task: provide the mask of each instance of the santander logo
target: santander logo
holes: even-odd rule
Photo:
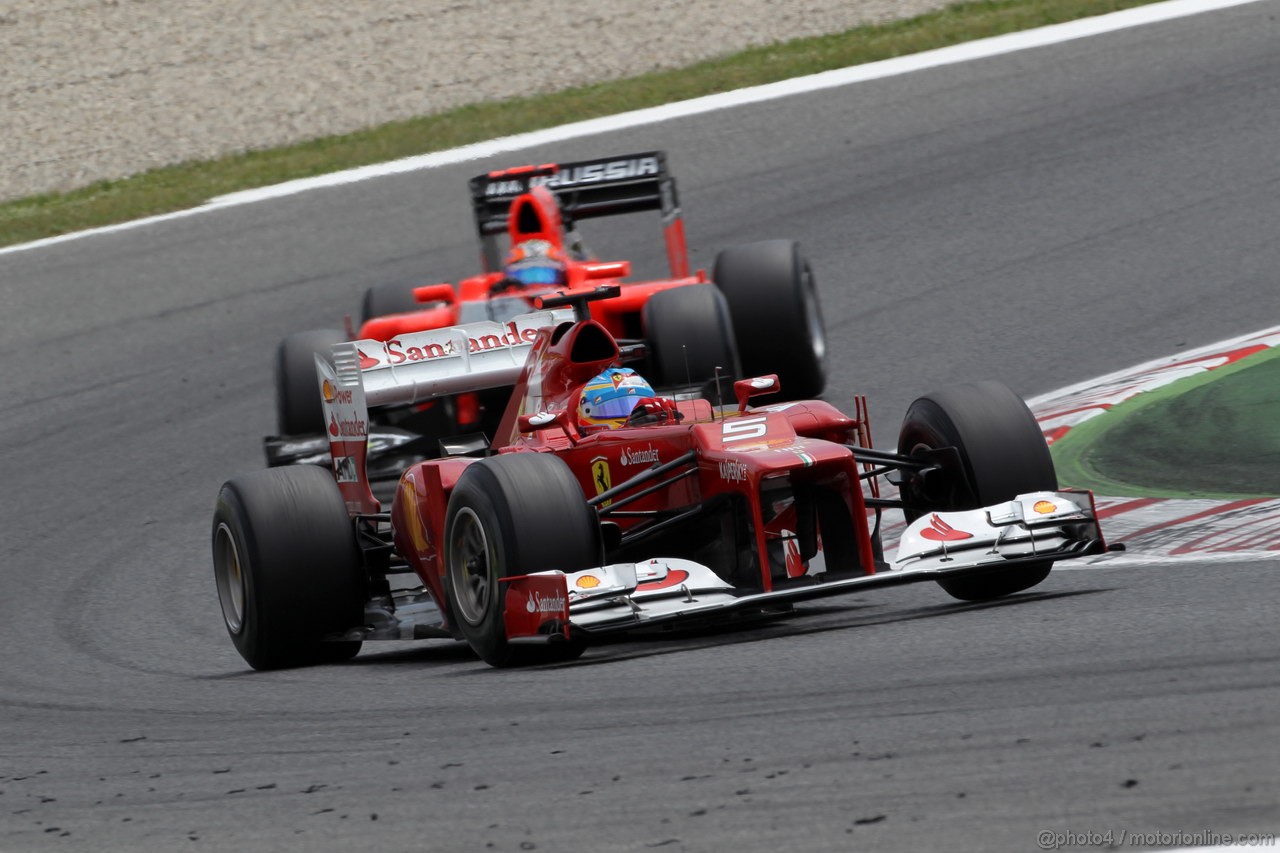
[[[920,535],[927,540],[943,542],[949,542],[960,541],[973,538],[972,534],[956,529],[942,519],[935,513],[930,520],[930,526],[922,530]]]
[[[405,336],[405,341],[395,338],[386,341],[383,346],[392,365],[443,358],[455,354],[453,340],[430,340],[430,334],[425,339],[422,332],[411,336]],[[502,327],[503,333],[477,333],[476,337],[467,337],[467,348],[470,353],[484,352],[494,349],[509,348],[529,345],[536,339],[537,330],[533,328],[520,328],[515,321],[509,321]]]
[[[622,452],[620,461],[623,466],[629,466],[641,464],[651,464],[660,462],[658,450],[650,444],[644,449],[624,448]]]
[[[360,368],[364,371],[377,366],[381,363],[376,359],[372,358],[366,354],[362,350],[356,349],[360,359]]]
[[[530,613],[559,613],[564,611],[566,606],[566,599],[563,595],[543,596],[535,591],[527,601],[526,610]]]
[[[361,419],[339,420],[332,413],[328,431],[332,438],[348,437],[361,438],[367,436],[367,422]]]

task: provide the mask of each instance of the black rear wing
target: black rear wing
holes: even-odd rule
[[[536,186],[543,186],[552,191],[560,206],[566,230],[566,246],[571,248],[577,237],[575,227],[578,220],[655,210],[660,212],[673,277],[686,277],[689,271],[683,227],[674,178],[668,173],[665,151],[651,151],[592,160],[520,166],[476,176],[469,183],[478,235],[481,242],[481,260],[485,272],[497,271],[502,266],[510,205],[516,197]]]

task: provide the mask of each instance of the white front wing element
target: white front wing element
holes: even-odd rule
[[[554,571],[537,573],[544,575],[562,575],[566,583],[572,623],[582,628],[633,628],[678,617],[686,617],[736,606],[743,600],[733,587],[704,565],[681,558],[655,558],[639,563],[612,564],[566,574]]]
[[[540,572],[564,577],[572,625],[590,632],[622,631],[681,620],[783,604],[868,589],[982,573],[1005,566],[1067,559],[1100,553],[1105,546],[1089,492],[1060,491],[1025,494],[1012,501],[971,511],[931,513],[913,523],[903,536],[900,555],[892,570],[869,573],[807,576],[805,583],[787,584],[767,592],[737,589],[703,564],[679,558],[657,558],[638,563],[613,564],[570,573]]]
[[[575,613],[582,609],[590,609],[588,605],[623,595],[638,601],[653,598],[679,596],[691,600],[693,594],[733,589],[732,585],[726,582],[706,566],[689,560],[677,558],[655,558],[639,563],[614,564],[572,573],[566,575],[570,604]]]
[[[944,570],[983,565],[997,565],[1006,560],[1033,558],[1044,554],[1047,560],[1060,558],[1063,549],[1080,540],[1101,542],[1102,538],[1093,507],[1091,495],[1087,492],[1060,491],[1023,494],[1011,501],[974,510],[929,513],[914,521],[902,534],[893,571]]]

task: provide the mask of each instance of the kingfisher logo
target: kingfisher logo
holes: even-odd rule
[[[535,591],[527,601],[526,609],[530,614],[539,613],[543,614],[550,613],[562,613],[566,607],[566,599],[563,595],[543,596]]]
[[[921,531],[921,536],[929,541],[950,542],[962,541],[973,538],[972,534],[954,528],[935,513],[930,520],[930,526]]]
[[[735,482],[745,482],[747,479],[747,465],[738,461],[728,460],[719,462],[719,473],[721,478],[726,481]]]
[[[659,451],[650,444],[644,449],[624,448],[622,452],[620,461],[623,466],[630,466],[642,464],[652,464],[660,462]]]

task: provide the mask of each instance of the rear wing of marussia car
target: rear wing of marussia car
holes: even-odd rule
[[[538,186],[546,187],[557,198],[568,235],[566,244],[572,246],[577,239],[574,223],[583,219],[655,210],[660,213],[672,279],[690,275],[689,262],[675,180],[668,172],[665,151],[651,151],[592,160],[521,166],[479,175],[469,181],[476,225],[482,248],[482,263],[486,273],[500,270],[505,250],[500,238],[508,231],[508,217],[512,200]]]
[[[516,384],[539,329],[575,319],[572,308],[529,313],[505,322],[485,321],[397,336],[385,342],[367,339],[334,345],[332,364],[317,355],[316,364],[334,476],[351,513],[375,513],[381,509],[371,490],[367,470],[369,431],[368,409],[372,406],[410,405],[449,395]]]

